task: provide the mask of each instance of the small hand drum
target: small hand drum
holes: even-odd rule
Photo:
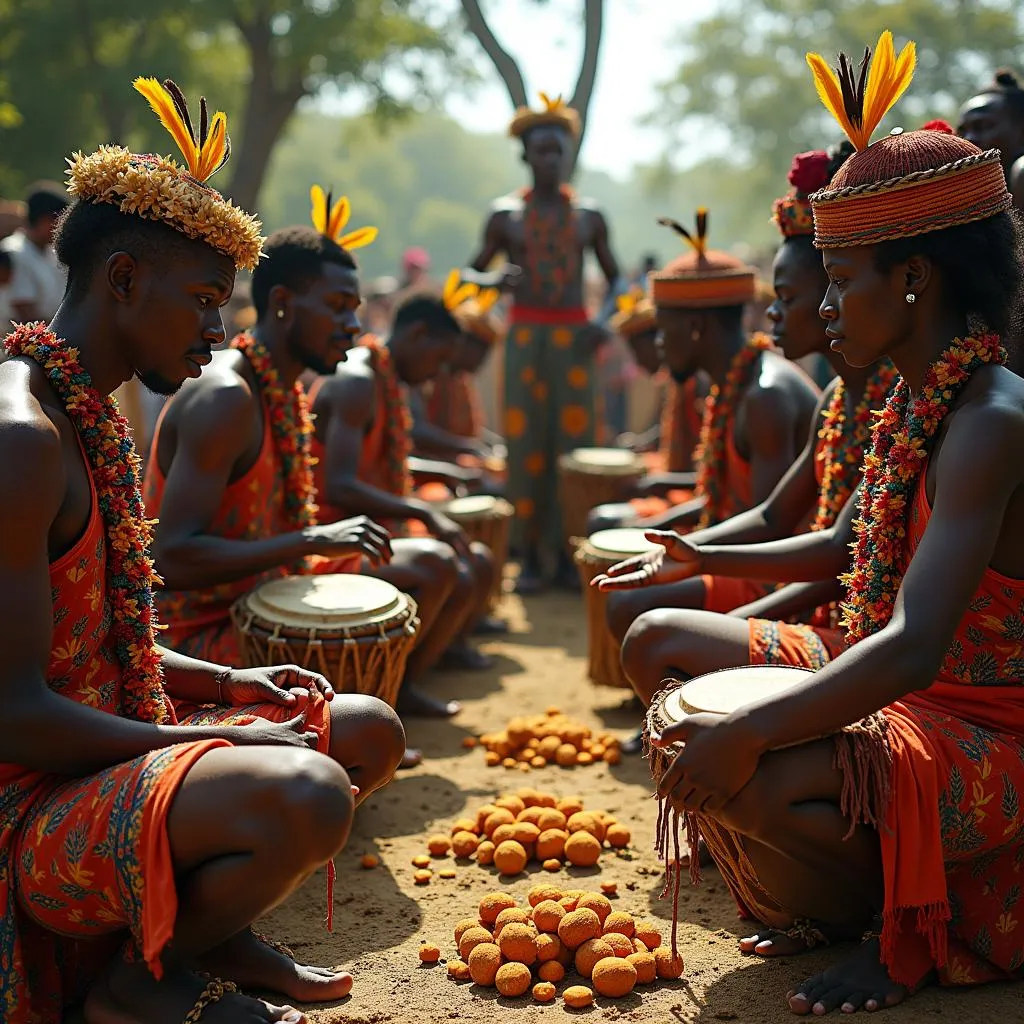
[[[444,506],[445,513],[463,528],[470,540],[483,543],[490,549],[494,562],[494,582],[490,596],[488,610],[493,611],[502,597],[504,573],[508,559],[510,531],[514,510],[511,504],[503,499],[484,495],[473,495],[453,499]]]
[[[559,500],[562,508],[563,528],[567,543],[572,547],[573,539],[585,536],[588,515],[595,506],[626,500],[635,485],[647,473],[644,460],[630,450],[615,448],[581,448],[560,457],[558,462],[559,480]]]

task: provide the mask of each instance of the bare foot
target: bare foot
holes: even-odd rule
[[[449,647],[440,660],[439,667],[450,670],[465,671],[478,671],[485,670],[493,666],[493,659],[466,643],[462,642],[455,642]]]
[[[766,927],[758,930],[755,934],[739,939],[739,950],[745,954],[754,954],[767,958],[793,956],[809,951],[812,947],[806,940],[798,936],[790,935],[781,930]]]
[[[245,988],[255,988],[282,993],[290,999],[303,1003],[326,1002],[342,999],[350,993],[354,981],[351,974],[318,967],[299,965],[292,957],[257,938],[249,928],[200,958],[197,966],[205,973],[232,981]]]
[[[443,718],[453,717],[461,711],[461,706],[457,700],[443,701],[429,696],[421,690],[414,686],[407,684],[402,687],[397,703],[396,710],[400,716]]]
[[[787,994],[788,1006],[794,1014],[822,1016],[839,1007],[843,1013],[853,1013],[861,1009],[871,1012],[892,1007],[904,1001],[908,994],[907,988],[892,981],[880,957],[880,944],[878,939],[870,939],[859,946],[855,952],[837,965],[806,981],[795,991]]]
[[[193,1009],[207,988],[207,982],[197,975],[179,968],[167,969],[161,981],[157,981],[144,964],[119,962],[94,985],[85,1002],[84,1015],[87,1024],[180,1024]],[[281,1021],[291,1024],[307,1024],[307,1017],[293,1007],[276,1005],[235,993],[228,993],[205,1008],[201,1015],[201,1024],[266,1024]]]

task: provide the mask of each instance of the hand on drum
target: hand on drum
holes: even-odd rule
[[[235,707],[266,703],[295,708],[297,712],[304,710],[311,693],[318,692],[328,701],[333,700],[335,692],[326,677],[291,664],[275,666],[229,670],[221,680],[220,696],[226,705]]]
[[[460,525],[443,513],[435,510],[424,522],[432,536],[450,545],[459,557],[465,561],[470,561],[472,556],[467,535]]]
[[[313,532],[318,543],[317,552],[325,557],[335,557],[349,555],[358,555],[368,560],[372,568],[389,563],[392,557],[389,532],[364,515],[314,527]]]
[[[750,780],[757,769],[761,751],[743,727],[726,716],[698,712],[668,727],[660,735],[651,737],[652,744],[660,749],[683,743],[683,748],[675,757],[658,784],[658,796],[669,799],[676,810],[716,812],[730,802]]]
[[[593,580],[591,585],[603,591],[634,589],[646,586],[674,583],[699,575],[701,571],[701,556],[698,548],[674,532],[653,530],[645,533],[647,539],[660,545],[657,549],[632,557],[614,565]]]

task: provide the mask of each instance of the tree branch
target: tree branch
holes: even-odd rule
[[[574,172],[588,123],[589,108],[593,94],[601,46],[603,27],[603,0],[585,0],[585,41],[580,73],[575,90],[569,105],[579,112],[581,127],[580,134],[572,162],[570,173]]]
[[[517,62],[499,43],[486,20],[478,0],[460,0],[468,29],[475,37],[491,61],[505,85],[514,108],[529,106],[525,81]]]

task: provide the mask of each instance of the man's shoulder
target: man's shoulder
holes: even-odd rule
[[[525,200],[523,196],[520,192],[514,192],[496,198],[491,204],[490,211],[492,216],[508,215],[512,213],[521,212],[525,206]]]
[[[33,385],[33,374],[38,376],[37,386],[45,378],[41,369],[20,359],[8,359],[0,363],[0,462],[3,468],[2,474],[10,486],[59,469],[62,458],[62,442],[58,419],[65,414],[54,406],[50,407],[40,399]]]
[[[200,377],[186,382],[168,404],[167,416],[172,419],[187,420],[193,416],[201,416],[205,423],[228,420],[251,408],[258,398],[249,381],[242,371],[243,356],[233,348],[214,352],[211,363],[204,368]]]

